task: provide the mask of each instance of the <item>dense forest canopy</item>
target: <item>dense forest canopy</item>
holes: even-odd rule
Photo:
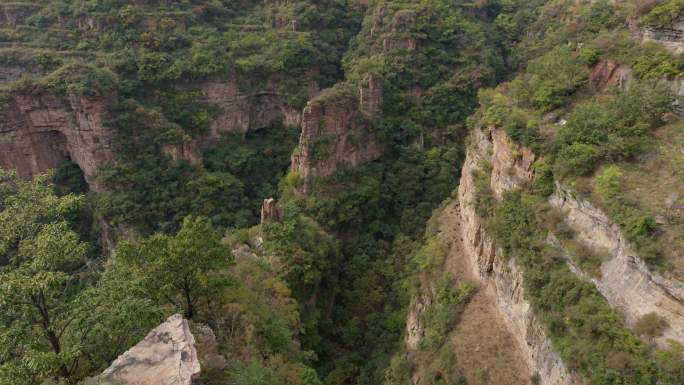
[[[202,368],[202,384],[281,385],[411,384],[414,372],[424,384],[467,384],[447,343],[478,286],[452,277],[444,271],[449,247],[438,236],[437,217],[457,187],[470,133],[485,126],[503,129],[512,142],[538,154],[532,185],[500,195],[490,187],[491,165],[482,164],[474,174],[477,213],[500,248],[522,268],[527,298],[566,366],[590,384],[680,384],[684,382],[684,347],[675,340],[661,346],[653,342],[665,327],[657,316],[645,317],[634,329],[590,282],[576,278],[561,257],[545,243],[550,232],[576,252],[580,268],[600,276],[601,256],[581,248],[545,201],[560,182],[593,201],[615,221],[652,272],[680,275],[681,217],[664,224],[627,187],[638,178],[639,167],[661,144],[660,129],[682,139],[671,82],[684,74],[684,60],[659,44],[635,41],[631,29],[667,27],[684,15],[682,1],[446,0],[185,0],[181,1],[43,0],[29,3],[0,1],[5,14],[0,30],[0,68],[22,68],[23,76],[0,83],[0,107],[48,95],[69,100],[106,101],[102,121],[111,138],[112,157],[89,175],[71,152],[55,169],[28,180],[9,170],[0,170],[0,385],[77,384],[97,374],[174,312],[213,329],[219,352],[229,364]],[[338,118],[367,135],[353,140],[376,140],[381,155],[355,167],[338,167],[328,175],[307,179],[290,168],[292,158],[303,154],[303,119],[289,118],[317,105],[331,112],[337,105],[362,105],[371,82],[380,92],[380,107]],[[425,336],[414,353],[405,348],[407,313],[428,286],[434,301],[422,317]],[[611,60],[630,70],[630,87],[600,84],[595,69]],[[327,136],[310,145],[311,157],[321,166],[331,157],[356,157],[356,153],[334,154],[336,137]],[[263,200],[277,197],[277,218],[260,218]],[[243,119],[233,119],[234,108],[247,110]],[[662,152],[679,164],[676,150]],[[544,383],[533,372],[530,383]],[[316,121],[319,133],[330,128]]]

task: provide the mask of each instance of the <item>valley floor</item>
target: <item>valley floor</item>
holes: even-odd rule
[[[450,334],[449,339],[458,361],[458,365],[470,384],[498,384],[523,385],[529,382],[530,374],[523,355],[506,326],[493,299],[475,276],[472,267],[463,252],[460,222],[460,209],[458,201],[454,200],[445,207],[439,223],[439,235],[449,246],[449,253],[447,257],[447,267],[457,280],[467,280],[479,287],[466,308],[458,325]]]

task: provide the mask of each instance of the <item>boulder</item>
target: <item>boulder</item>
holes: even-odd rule
[[[149,333],[142,341],[120,356],[99,377],[86,381],[85,385],[194,385],[199,378],[200,364],[195,344],[195,340],[189,328],[188,322],[181,315],[177,314],[170,317],[163,323]]]

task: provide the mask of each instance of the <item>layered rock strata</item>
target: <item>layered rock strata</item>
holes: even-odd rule
[[[654,312],[667,322],[668,326],[658,341],[663,346],[669,338],[684,343],[684,284],[673,278],[666,278],[655,272],[650,271],[643,260],[639,257],[634,248],[625,238],[619,226],[611,220],[599,209],[587,201],[576,197],[561,185],[557,185],[556,192],[550,197],[550,203],[563,212],[565,220],[576,233],[579,240],[593,249],[606,250],[609,257],[601,263],[601,277],[588,277],[596,286],[612,307],[617,309],[624,315],[629,326],[634,326],[642,316]]]
[[[530,304],[526,299],[522,273],[514,259],[503,256],[491,237],[486,233],[483,222],[474,210],[475,190],[472,173],[481,167],[482,162],[488,162],[492,165],[491,188],[499,198],[505,190],[518,187],[530,181],[533,177],[532,165],[536,157],[530,150],[513,145],[502,130],[488,128],[474,131],[463,168],[458,194],[461,207],[461,225],[463,240],[464,255],[473,271],[474,276],[479,278],[484,289],[494,300],[509,330],[514,337],[532,373],[538,374],[542,385],[574,385],[584,383],[579,376],[568,369],[552,346],[543,326],[537,318]]]
[[[116,96],[112,94],[102,97],[93,97],[70,95],[63,97],[55,95],[45,94],[41,95],[15,95],[5,102],[0,111],[0,168],[16,170],[19,176],[26,178],[56,167],[62,160],[69,158],[79,165],[92,189],[98,189],[93,177],[97,167],[114,159],[111,147],[113,134],[104,125],[105,114],[107,105],[115,100]]]
[[[684,52],[684,21],[680,20],[675,22],[668,26],[662,27],[649,27],[644,29],[642,33],[642,41],[653,41],[661,44],[669,51],[674,54],[678,55]]]
[[[386,146],[377,137],[371,128],[370,120],[373,113],[379,113],[382,105],[382,88],[375,79],[365,83],[360,89],[361,101],[347,95],[337,94],[335,89],[328,90],[308,103],[303,112],[299,144],[292,157],[292,169],[304,181],[300,191],[307,193],[314,178],[327,176],[344,167],[355,167],[380,158],[384,154]]]

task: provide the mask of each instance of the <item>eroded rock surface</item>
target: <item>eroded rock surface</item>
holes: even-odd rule
[[[188,323],[181,315],[177,314],[170,317],[163,323],[152,331],[138,344],[120,356],[97,378],[86,384],[120,385],[194,385],[199,376],[200,370],[200,364],[195,346],[195,340],[190,331]]]
[[[28,178],[56,167],[62,160],[69,158],[79,165],[92,188],[97,189],[93,176],[98,166],[113,160],[112,145],[112,133],[104,125],[106,106],[117,98],[113,94],[102,97],[91,97],[72,95],[64,97],[45,94],[43,95],[15,95],[0,108],[0,167],[6,169],[15,169],[20,177]]]
[[[671,25],[664,27],[649,27],[644,29],[642,35],[643,41],[652,41],[660,43],[669,51],[677,55],[684,52],[684,20],[680,20],[671,24]]]
[[[264,200],[261,208],[260,223],[265,223],[269,221],[282,221],[282,210],[277,206],[277,202],[274,198],[269,198]]]
[[[599,209],[585,200],[577,198],[561,185],[557,185],[556,191],[550,199],[550,203],[561,210],[567,223],[576,231],[578,239],[592,248],[608,251],[608,258],[601,264],[601,276],[590,278],[611,306],[624,313],[628,326],[634,326],[639,318],[653,311],[666,321],[669,326],[665,329],[664,335],[657,340],[663,345],[668,338],[684,343],[684,284],[673,278],[669,279],[649,270],[644,261],[640,259],[633,247],[624,237],[619,226],[611,220]]]
[[[494,300],[509,330],[514,337],[531,372],[538,374],[542,385],[575,385],[584,383],[580,377],[568,369],[552,346],[543,326],[537,318],[530,304],[526,299],[522,272],[516,264],[514,258],[505,258],[497,248],[493,240],[485,231],[484,224],[474,210],[475,190],[472,174],[485,160],[492,165],[491,188],[500,197],[503,191],[518,187],[532,179],[535,156],[530,150],[513,145],[502,130],[490,128],[474,131],[464,164],[458,194],[461,208],[460,212],[464,254],[473,270],[473,275],[481,281],[483,288]]]
[[[360,111],[359,101],[352,97],[344,95],[336,95],[331,92],[323,97],[317,98],[309,102],[303,111],[302,128],[298,147],[292,157],[292,168],[303,180],[302,192],[307,192],[313,178],[328,176],[343,167],[354,167],[377,159],[384,154],[385,146],[370,129],[366,115]],[[378,105],[378,101],[367,101],[367,105]]]
[[[301,111],[288,104],[283,82],[276,79],[268,79],[264,85],[246,84],[241,84],[239,79],[232,77],[226,80],[207,81],[202,84],[200,90],[206,102],[211,104],[217,108],[217,115],[210,125],[212,137],[218,137],[221,133],[232,132],[245,132],[267,126],[275,121],[282,121],[286,126],[291,125],[295,126],[301,123]],[[309,95],[313,97],[319,92],[315,81],[306,78],[301,81],[306,82]],[[314,78],[313,75],[307,77]]]

